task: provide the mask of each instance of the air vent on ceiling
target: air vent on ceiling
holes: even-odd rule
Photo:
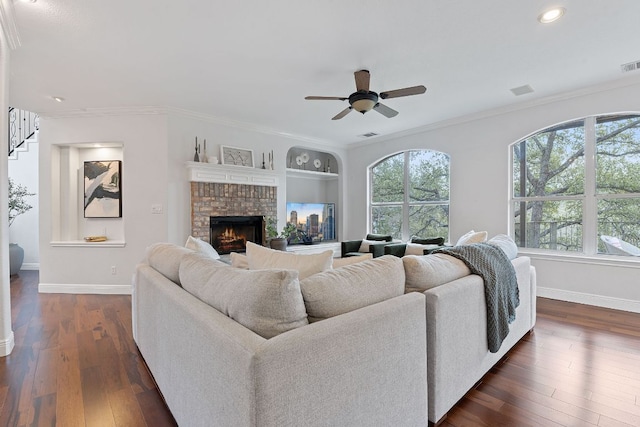
[[[621,67],[622,72],[628,72],[638,70],[640,69],[640,61],[633,61],[635,62],[625,63],[627,64],[622,64]]]
[[[524,86],[517,87],[510,89],[512,93],[516,96],[520,96],[526,94],[534,92],[534,89],[529,85],[522,85]]]
[[[375,136],[378,136],[378,134],[373,132],[368,132],[370,133],[366,133],[358,136],[362,137],[367,138]]]

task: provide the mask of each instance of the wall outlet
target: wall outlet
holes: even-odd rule
[[[111,273],[112,275],[116,275],[117,274],[117,270],[116,266],[111,266]]]

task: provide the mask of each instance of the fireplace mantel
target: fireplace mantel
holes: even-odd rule
[[[279,176],[277,171],[259,169],[239,166],[215,164],[193,162],[191,161],[186,163],[189,181],[194,182],[219,183],[228,183],[267,186],[278,187],[279,183]]]

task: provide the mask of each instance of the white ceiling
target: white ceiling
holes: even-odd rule
[[[161,0],[39,0],[35,3],[15,2],[14,9],[21,46],[11,52],[10,105],[42,113],[59,114],[68,112],[157,106],[186,110],[225,121],[334,144],[362,142],[361,134],[372,132],[384,135],[427,126],[437,122],[623,79],[638,79],[640,71],[621,73],[620,64],[640,60],[640,0],[565,0],[561,1],[467,0],[332,0],[316,1],[282,0],[271,1]],[[423,84],[428,88],[426,94],[383,101],[401,114],[389,119],[374,111],[363,115],[353,112],[337,122],[330,119],[349,104],[345,101],[307,101],[305,95],[346,96],[355,91],[353,72],[361,68],[371,71],[371,90],[379,92]],[[552,25],[537,23],[538,14],[557,4],[566,8],[566,16]],[[509,89],[528,84],[536,91],[516,98]],[[53,95],[67,99],[62,104],[52,100]]]

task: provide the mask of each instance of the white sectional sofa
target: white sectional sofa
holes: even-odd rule
[[[167,404],[180,426],[278,426],[424,426],[427,422],[425,296],[416,293],[402,294],[404,277],[391,278],[399,264],[362,273],[381,277],[383,282],[395,282],[396,296],[372,303],[309,325],[304,313],[303,325],[293,325],[299,321],[300,284],[296,273],[271,270],[247,271],[219,264],[215,261],[195,256],[187,249],[161,243],[151,248],[146,261],[137,266],[133,298],[133,324],[135,341]],[[285,303],[270,313],[257,313],[255,322],[239,310],[258,307],[261,298],[266,304],[273,295],[261,294],[262,284],[275,279],[294,304]],[[229,316],[235,317],[266,335],[270,333],[264,319],[278,314],[278,310],[292,314],[296,321],[287,323],[293,328],[266,339]],[[222,296],[224,306],[217,309],[184,289],[189,288],[205,300],[217,294]],[[251,288],[256,289],[256,295],[237,298],[229,293],[246,291]],[[316,300],[316,316],[321,316],[322,304]],[[207,277],[224,278],[216,283],[208,281]],[[342,267],[353,273],[355,267]]]
[[[304,308],[278,307],[270,296],[206,303],[216,294],[244,292],[272,278],[256,276],[270,270],[248,271],[221,265],[173,245],[161,244],[153,246],[146,261],[137,267],[133,301],[134,338],[169,407],[180,425],[260,426],[319,425],[361,426],[366,425],[421,426],[440,422],[460,398],[535,325],[536,275],[528,257],[511,259],[517,278],[520,302],[508,334],[495,354],[488,351],[486,309],[483,279],[469,271],[462,262],[442,255],[394,257],[390,255],[312,274],[302,280],[282,272],[289,291],[302,293]],[[237,311],[244,306],[260,306],[261,300],[267,306],[277,306],[271,316],[277,316],[279,311],[296,314],[293,323],[289,317],[275,336],[265,337],[249,329],[255,326]],[[229,287],[216,288],[218,282],[228,282]],[[299,320],[301,310],[306,311],[304,320]]]

